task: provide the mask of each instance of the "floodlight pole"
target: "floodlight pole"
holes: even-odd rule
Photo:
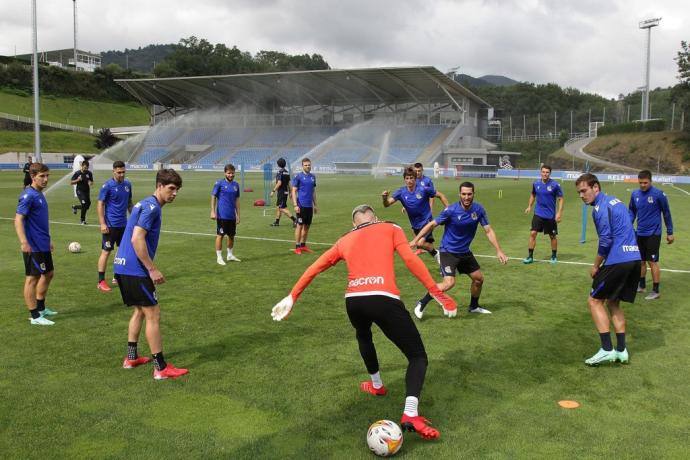
[[[74,61],[75,71],[78,70],[77,57],[77,9],[76,0],[73,0],[73,21],[74,27],[73,25],[74,33]]]
[[[36,162],[42,162],[40,135],[40,117],[39,94],[38,69],[37,35],[37,21],[36,0],[32,0],[32,11],[33,45],[33,82],[34,116],[34,154]]]
[[[650,69],[650,60],[651,38],[651,29],[659,25],[661,18],[654,18],[639,22],[639,29],[647,29],[646,54],[645,83],[642,104],[641,120],[645,121],[649,119],[649,91]]]

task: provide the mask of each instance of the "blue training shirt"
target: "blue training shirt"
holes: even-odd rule
[[[149,196],[136,204],[133,208],[124,233],[114,261],[114,273],[124,275],[144,277],[148,276],[148,271],[138,258],[131,241],[135,225],[147,231],[145,238],[149,256],[153,261],[156,252],[160,234],[160,230],[162,219],[161,207],[155,196]]]
[[[418,230],[432,220],[432,214],[429,202],[429,198],[434,198],[436,194],[435,190],[422,187],[416,182],[414,191],[409,191],[405,185],[394,192],[392,196],[394,199],[400,201],[407,213],[411,225],[413,229]]]
[[[301,172],[296,174],[292,182],[293,186],[297,189],[297,202],[299,207],[309,208],[313,207],[313,194],[316,187],[316,179],[314,175]]]
[[[233,181],[228,181],[226,177],[216,182],[212,190],[212,196],[216,196],[217,200],[216,210],[217,218],[225,220],[236,220],[236,201],[240,196],[240,188],[237,182]]]
[[[666,194],[660,190],[652,186],[645,192],[639,189],[633,191],[630,199],[629,208],[633,223],[637,218],[637,225],[636,234],[640,236],[662,235],[661,216],[663,214],[668,236],[673,234],[673,224],[669,204]]]
[[[50,242],[48,204],[44,194],[30,186],[23,190],[19,198],[16,213],[24,216],[24,231],[32,252],[50,252]]]
[[[434,185],[432,181],[429,177],[423,175],[420,179],[417,180],[417,183],[421,185],[423,188],[428,189],[432,192],[434,197],[436,195],[436,191],[434,187]]]
[[[555,219],[556,211],[556,202],[558,197],[563,197],[563,193],[559,184],[551,178],[545,183],[540,179],[533,182],[532,193],[536,198],[535,215],[545,219]]]
[[[444,210],[434,219],[437,224],[445,226],[444,233],[440,248],[440,252],[459,253],[466,253],[470,252],[470,245],[474,238],[479,224],[485,226],[489,224],[488,217],[485,210],[482,205],[478,203],[473,203],[467,211],[459,201],[452,204]]]
[[[611,265],[640,260],[640,254],[629,211],[621,201],[615,197],[600,192],[592,204],[593,208],[592,215],[596,230],[599,237],[598,255],[605,257],[604,265]]]
[[[130,182],[126,179],[121,183],[112,178],[103,184],[99,192],[98,201],[103,202],[105,208],[104,213],[105,221],[108,228],[118,228],[125,227],[127,223],[127,213],[132,197],[132,187]]]

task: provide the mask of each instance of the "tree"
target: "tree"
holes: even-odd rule
[[[112,146],[120,140],[110,132],[109,128],[103,128],[98,131],[96,138],[95,145],[98,149],[103,150]]]
[[[678,51],[677,56],[675,59],[678,67],[678,79],[680,83],[672,88],[671,100],[679,105],[682,111],[690,110],[690,47],[686,41],[681,41],[681,51]],[[690,132],[690,120],[686,120],[685,125],[685,130]]]

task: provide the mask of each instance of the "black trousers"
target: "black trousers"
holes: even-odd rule
[[[78,190],[77,190],[76,194],[80,204],[74,207],[81,210],[81,214],[80,218],[82,222],[86,220],[86,216],[87,212],[90,207],[91,203],[90,197],[90,193]]]
[[[428,358],[420,335],[410,315],[401,301],[390,297],[378,295],[351,297],[346,297],[346,305],[347,313],[351,323],[355,329],[360,352],[369,374],[373,374],[379,371],[379,364],[372,336],[371,328],[372,324],[376,324],[388,339],[398,347],[408,360],[408,367],[406,373],[406,395],[419,398],[423,385],[428,364]]]

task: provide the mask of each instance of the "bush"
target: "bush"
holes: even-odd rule
[[[605,125],[599,128],[598,129],[598,135],[604,135],[618,133],[647,132],[657,132],[665,130],[665,120],[661,119],[654,119],[646,121],[639,121],[628,123],[624,123],[616,125]]]

